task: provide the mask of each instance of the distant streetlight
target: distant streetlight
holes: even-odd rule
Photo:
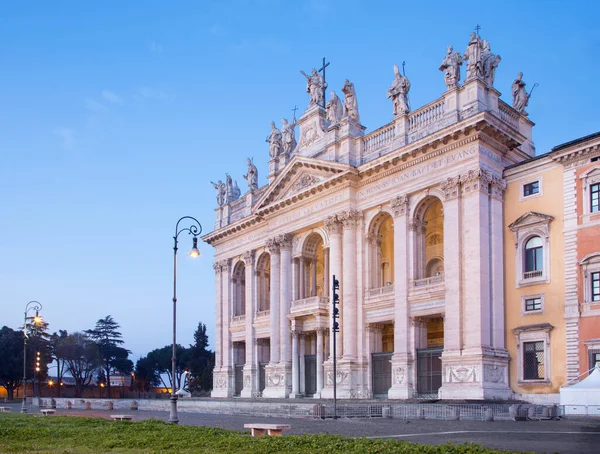
[[[170,411],[169,422],[175,424],[179,423],[177,412],[177,404],[178,396],[176,393],[176,307],[177,300],[176,293],[177,262],[178,238],[179,234],[186,231],[193,236],[193,244],[189,255],[194,258],[199,257],[200,253],[197,246],[198,242],[198,237],[202,231],[202,227],[198,220],[189,216],[184,216],[177,221],[174,238],[173,285],[173,332],[172,355],[172,372],[171,407]],[[191,222],[190,226],[179,229],[180,222],[187,219]]]
[[[38,314],[42,307],[41,303],[35,301],[31,301],[27,303],[24,314],[24,326],[23,330],[24,338],[24,347],[23,370],[23,399],[21,411],[23,413],[27,413],[27,405],[26,398],[27,400],[26,385],[26,364],[27,342],[28,335],[27,334],[27,321],[32,320],[35,325],[41,325],[43,321],[42,317]],[[36,312],[35,316],[27,316],[28,312],[34,310]]]

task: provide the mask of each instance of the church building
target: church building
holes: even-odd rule
[[[555,214],[542,214],[525,206],[507,211],[507,178],[519,185],[511,196],[517,200],[536,161],[530,120],[525,109],[530,98],[520,73],[512,84],[512,101],[509,105],[494,86],[494,71],[500,62],[487,41],[472,32],[464,56],[449,47],[439,69],[447,87],[438,99],[412,111],[409,98],[410,81],[396,65],[393,83],[387,92],[394,120],[367,134],[361,123],[354,84],[347,80],[342,88],[343,101],[332,91],[327,98],[324,71],[314,69],[307,78],[308,107],[297,121],[270,126],[268,184],[258,188],[256,166],[248,159],[248,190],[244,195],[230,177],[215,184],[217,201],[215,230],[202,238],[215,248],[216,334],[212,397],[332,398],[335,380],[338,398],[375,398],[508,399],[516,393],[556,392],[556,387],[534,392],[516,385],[523,373],[516,345],[544,348],[528,343],[528,320],[537,317],[535,343],[550,331],[538,312],[523,321],[506,312],[512,303],[539,308],[518,286],[549,281],[550,272],[536,273],[535,265],[555,263],[548,255],[515,259],[513,238],[523,250],[537,247],[530,232],[560,231]],[[333,275],[340,281],[339,330],[334,351],[331,295]],[[594,278],[600,254],[571,257]],[[562,311],[553,326],[564,337],[569,331]],[[595,178],[597,165],[571,178]],[[562,240],[558,238],[555,256],[563,255]],[[552,192],[551,182],[543,179],[544,191]],[[530,163],[526,170],[516,170],[521,163]],[[552,364],[566,368],[564,358]],[[562,268],[551,271],[558,281]],[[461,83],[461,65],[467,73]]]

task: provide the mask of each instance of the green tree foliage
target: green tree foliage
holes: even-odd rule
[[[76,397],[81,397],[84,390],[91,382],[95,372],[102,363],[102,356],[98,345],[84,333],[77,332],[67,336],[61,343],[61,354],[66,362],[66,368],[75,381],[75,385]]]
[[[49,352],[52,358],[56,363],[57,376],[56,396],[60,397],[61,388],[60,385],[63,379],[64,373],[66,369],[66,361],[64,355],[64,350],[62,346],[69,333],[65,330],[59,330],[59,333],[54,333],[50,336],[49,345]]]
[[[110,380],[111,372],[116,370],[123,374],[129,374],[133,369],[133,363],[127,357],[130,352],[121,346],[124,342],[122,339],[122,335],[118,330],[121,326],[109,315],[104,318],[97,321],[94,329],[84,331],[91,339],[95,341],[99,348],[102,360],[102,364],[106,377],[108,377],[107,383],[107,392],[110,397]]]
[[[161,380],[157,369],[152,359],[147,357],[141,357],[136,363],[134,380],[135,378],[135,388],[140,391],[148,392],[151,388],[159,385]]]
[[[162,383],[165,388],[173,388],[172,365],[172,345],[168,345],[158,349],[156,349],[148,353],[147,359],[155,371],[157,372]],[[182,384],[182,376],[186,370],[189,357],[189,350],[178,344],[176,346],[176,366],[175,389],[179,390]],[[163,379],[163,374],[167,375],[168,385]]]
[[[208,349],[208,336],[206,332],[206,325],[200,322],[197,329],[194,334],[194,344],[190,345],[187,367],[190,373],[189,389],[197,393],[206,392],[212,390],[212,374],[214,366],[214,353]]]
[[[53,360],[51,350],[50,335],[48,329],[49,324],[45,321],[38,323],[34,323],[32,319],[26,324],[27,334],[27,338],[26,342],[27,348],[27,378],[33,380],[34,390],[39,388],[39,384],[47,380],[48,374],[48,364],[51,364]]]
[[[23,367],[23,344],[24,340],[22,330],[16,331],[4,325],[0,331],[0,386],[5,388],[9,400],[14,399],[14,390],[18,388],[22,383]]]

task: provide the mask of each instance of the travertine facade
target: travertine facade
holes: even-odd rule
[[[264,156],[269,156],[269,183],[217,208],[216,229],[203,239],[215,247],[217,331],[213,392],[214,397],[332,397],[335,379],[339,398],[439,396],[445,399],[502,399],[511,396],[505,324],[504,169],[534,156],[531,121],[504,102],[492,84],[498,59],[478,36],[472,36],[468,48],[468,76],[461,86],[458,61],[451,75],[440,75],[440,85],[448,87],[439,99],[410,112],[408,87],[398,69],[390,97],[394,97],[392,122],[366,134],[358,115],[360,88],[348,82],[341,92],[354,98],[345,100],[343,115],[339,118],[339,101],[325,103],[309,82],[310,105],[297,122],[299,132],[296,147],[285,152],[275,124]],[[338,372],[334,378],[329,294],[333,274],[340,280],[341,312],[336,356]],[[484,58],[493,58],[496,64],[484,64]],[[318,84],[323,92],[327,84],[320,80]]]

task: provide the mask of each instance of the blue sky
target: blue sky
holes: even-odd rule
[[[410,98],[413,110],[439,97],[445,88],[439,65],[449,44],[462,53],[476,24],[502,60],[496,74],[496,87],[510,104],[510,84],[520,70],[529,88],[539,82],[529,104],[530,117],[535,123],[534,140],[539,154],[555,145],[600,130],[598,88],[600,33],[597,2],[411,2],[311,1],[285,2],[265,1],[147,1],[143,2],[5,1],[0,9],[0,325],[19,327],[27,301],[40,300],[51,329],[83,330],[92,327],[97,319],[110,314],[121,324],[126,344],[136,357],[171,342],[172,238],[176,221],[183,215],[197,216],[206,232],[213,230],[215,195],[209,180],[223,179],[228,171],[245,192],[245,157],[253,157],[258,167],[260,185],[266,183],[270,121],[290,116],[295,104],[302,111],[309,105],[301,69],[307,72],[325,56],[331,63],[327,75],[330,87],[339,93],[346,77],[355,84],[362,123],[371,131],[392,120],[392,106],[385,93],[393,80],[393,65],[406,61],[406,73],[412,83]],[[193,261],[184,255],[192,242],[185,234],[180,243],[179,271],[178,340],[188,345],[199,320],[209,325],[210,342],[214,347],[214,296],[211,246],[201,245],[202,258]]]

